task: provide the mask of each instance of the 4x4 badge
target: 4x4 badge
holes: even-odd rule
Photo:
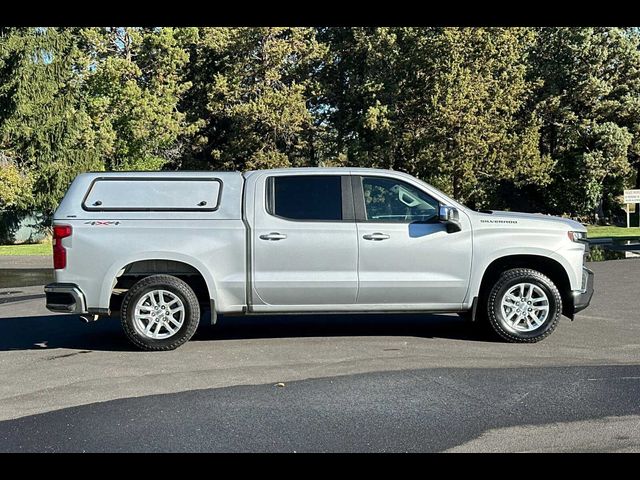
[[[120,223],[119,221],[88,221],[83,223],[85,223],[85,224],[102,226],[117,225],[121,224]]]

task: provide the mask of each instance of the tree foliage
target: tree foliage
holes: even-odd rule
[[[51,213],[76,173],[89,170],[228,169],[240,170],[295,166],[363,166],[398,169],[419,176],[475,208],[518,208],[585,217],[615,210],[622,187],[640,185],[640,39],[637,29],[607,28],[300,27],[175,28],[52,28],[0,28],[0,154],[12,161],[2,167],[0,202],[8,206],[25,197],[30,208]],[[26,188],[32,195],[15,195]]]
[[[640,51],[638,47],[638,37],[631,32],[615,28],[544,28],[539,30],[532,58],[532,73],[545,81],[540,89],[537,107],[541,118],[541,150],[556,160],[555,179],[549,190],[550,207],[559,210],[568,205],[569,213],[582,214],[598,209],[602,215],[606,185],[617,184],[616,193],[621,194],[622,181],[631,173],[631,162],[636,161],[639,144],[638,132],[640,92]]]
[[[0,30],[0,151],[13,158],[20,169],[34,176],[32,207],[49,213],[53,211],[73,178],[82,171],[113,169],[158,169],[170,160],[179,134],[189,131],[184,120],[185,114],[176,109],[178,98],[189,85],[182,81],[181,69],[189,58],[171,29],[79,28],[11,28]]]
[[[192,36],[194,32],[169,28],[87,28],[80,31],[88,61],[85,77],[86,96],[96,138],[100,143],[105,168],[116,170],[151,170],[160,169],[178,153],[176,141],[181,134],[188,135],[191,131],[187,126],[185,113],[177,109],[177,103],[191,85],[183,80],[182,72],[189,58],[183,44]]]
[[[34,175],[33,196],[33,207],[51,211],[77,173],[101,167],[100,158],[97,153],[91,129],[92,120],[87,111],[81,85],[78,81],[76,71],[82,68],[82,54],[78,44],[80,39],[69,30],[18,28],[0,30],[0,152],[13,159],[18,168]]]
[[[23,208],[28,204],[32,186],[32,178],[28,175],[22,173],[10,159],[0,156],[0,210],[8,208]]]
[[[193,87],[186,96],[183,106],[191,115],[191,120],[198,128],[186,160],[194,160],[209,167],[228,169],[251,169],[307,165],[309,152],[309,132],[312,127],[312,116],[307,104],[314,91],[313,70],[322,57],[324,50],[316,39],[314,30],[310,28],[202,28],[191,47],[192,59],[187,76]]]

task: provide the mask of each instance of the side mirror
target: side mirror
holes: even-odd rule
[[[458,210],[454,207],[445,205],[440,205],[439,212],[439,221],[445,224],[447,228],[447,232],[450,233],[461,231],[461,225],[459,219],[459,214]]]

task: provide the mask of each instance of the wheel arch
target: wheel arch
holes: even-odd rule
[[[561,295],[563,308],[562,314],[572,318],[573,314],[573,298],[571,294],[571,287],[569,275],[565,267],[557,260],[548,256],[533,254],[513,254],[496,258],[484,269],[481,281],[478,289],[477,296],[481,299],[487,296],[491,287],[504,271],[514,268],[528,268],[539,272],[550,278],[557,287]]]
[[[190,285],[202,303],[216,302],[218,297],[215,280],[208,269],[200,262],[194,258],[174,252],[149,252],[145,254],[130,257],[113,264],[106,273],[102,285],[100,299],[100,305],[108,308],[112,301],[114,290],[119,284],[125,288],[128,283],[122,281],[127,278],[142,278],[156,274],[169,274],[180,278]]]

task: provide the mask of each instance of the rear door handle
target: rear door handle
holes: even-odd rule
[[[385,240],[390,238],[390,235],[382,233],[376,232],[377,233],[363,235],[364,240],[371,240],[378,241]]]
[[[263,240],[269,240],[273,241],[285,239],[287,238],[287,235],[276,232],[270,232],[272,233],[260,235],[259,238]]]

